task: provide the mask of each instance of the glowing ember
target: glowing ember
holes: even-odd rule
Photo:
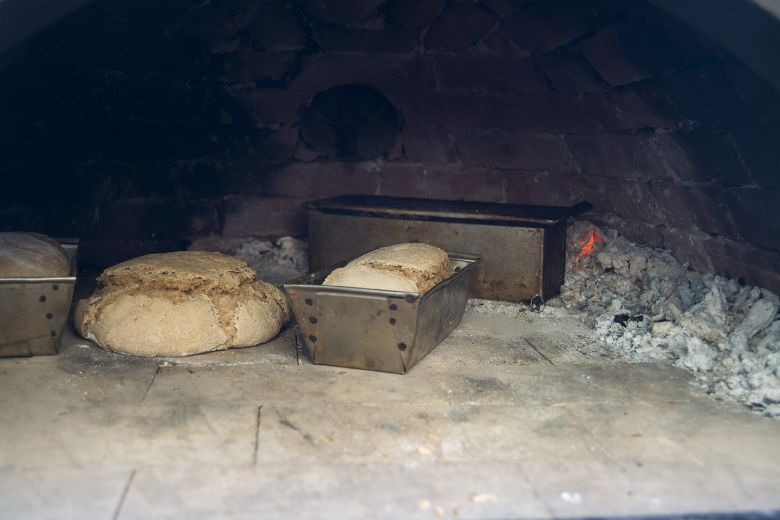
[[[603,246],[606,243],[599,233],[594,229],[592,229],[589,234],[578,243],[576,245],[581,248],[576,260],[578,262],[590,255],[596,250],[597,245]]]

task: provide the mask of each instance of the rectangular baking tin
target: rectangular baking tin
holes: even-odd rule
[[[71,265],[71,276],[63,277],[34,277],[0,278],[0,357],[8,357],[46,355],[53,355],[57,353],[63,330],[69,316],[72,297],[77,277],[77,249],[78,245],[76,240],[59,240],[69,256]]]
[[[480,259],[478,255],[458,253],[448,253],[453,274],[421,296],[413,293],[321,285],[326,276],[334,269],[345,265],[348,260],[329,268],[284,284],[305,346],[313,363],[319,364],[404,374],[447,337],[460,323],[469,294],[469,287]]]
[[[380,247],[402,242],[422,242],[434,245],[448,251],[475,251],[483,257],[477,273],[472,296],[487,299],[528,302],[537,294],[545,300],[558,294],[564,279],[567,219],[591,208],[590,204],[585,202],[568,207],[539,206],[356,195],[348,195],[308,202],[309,248],[309,268],[314,271]]]

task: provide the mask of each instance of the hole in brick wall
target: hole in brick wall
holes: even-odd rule
[[[301,135],[308,145],[320,154],[329,158],[344,161],[358,161],[375,159],[388,152],[393,145],[402,125],[402,118],[396,107],[379,91],[370,87],[354,84],[348,84],[339,86],[317,93],[312,99],[304,114],[301,124]]]

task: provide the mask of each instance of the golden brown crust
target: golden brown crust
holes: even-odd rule
[[[47,236],[35,233],[11,232],[2,232],[0,236],[0,277],[61,277],[70,275],[70,264],[68,255],[59,243]]]
[[[427,244],[415,243],[406,243],[380,248],[365,254],[349,263],[343,268],[334,270],[322,284],[416,292],[423,294],[451,275],[447,253],[441,249]]]
[[[99,286],[85,307],[78,306],[74,317],[79,333],[107,349],[142,356],[180,356],[221,349],[254,345],[272,339],[289,317],[286,298],[276,287],[256,279],[256,274],[245,263],[218,253],[191,252],[149,255],[125,262],[106,270],[98,279]]]

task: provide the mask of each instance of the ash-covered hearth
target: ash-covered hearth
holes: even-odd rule
[[[780,319],[780,60],[780,9],[765,0],[50,0],[0,0],[0,361],[0,486],[0,517],[159,518],[527,518],[726,513],[780,510]],[[48,259],[32,271],[16,269],[38,256]]]
[[[748,284],[741,280],[701,273],[675,259],[669,251],[640,246],[626,239],[613,230],[603,230],[581,220],[569,228],[570,244],[566,278],[559,301],[549,303],[577,314],[595,329],[605,348],[619,352],[630,362],[668,361],[695,373],[697,384],[715,397],[735,400],[771,417],[780,415],[780,322],[777,318],[779,297],[769,290]],[[583,255],[583,249],[592,244],[594,248]]]

